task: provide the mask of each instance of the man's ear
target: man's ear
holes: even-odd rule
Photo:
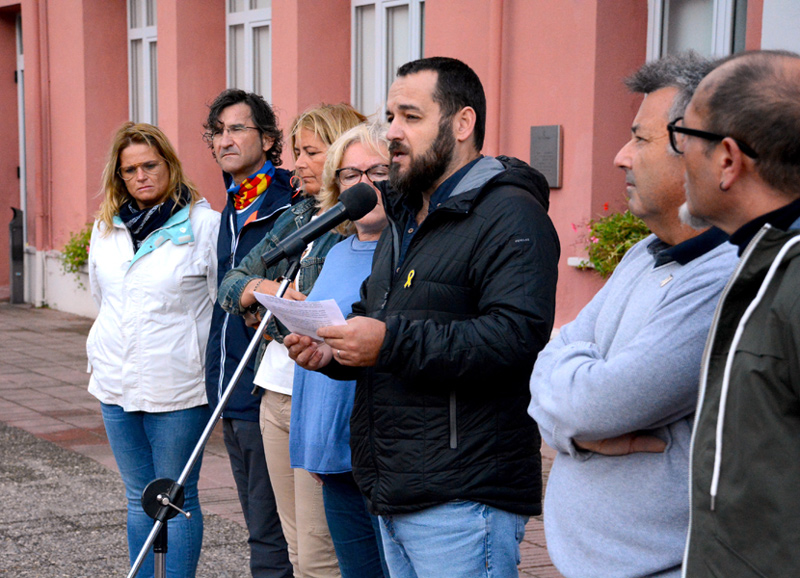
[[[476,122],[476,111],[471,107],[468,106],[463,108],[454,115],[453,124],[454,135],[457,142],[463,142],[467,140],[473,135]]]
[[[274,143],[274,139],[262,134],[262,149],[264,152],[268,152],[272,147]]]
[[[740,150],[738,145],[732,137],[726,137],[721,141],[717,161],[717,165],[720,171],[720,189],[727,191],[738,180],[742,177],[746,162],[744,153]]]

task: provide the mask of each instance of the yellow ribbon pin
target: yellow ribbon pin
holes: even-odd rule
[[[413,279],[415,274],[415,270],[411,270],[408,275],[406,283],[404,284],[404,288],[409,288]]]

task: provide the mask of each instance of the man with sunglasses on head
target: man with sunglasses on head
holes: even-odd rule
[[[630,212],[643,219],[654,233],[630,249],[602,290],[540,353],[532,374],[530,414],[534,417],[546,442],[558,451],[548,480],[544,508],[545,531],[549,554],[559,571],[568,578],[654,576],[675,578],[679,575],[689,517],[688,490],[689,442],[697,395],[700,358],[717,299],[737,260],[724,232],[712,229],[702,234],[679,221],[679,208],[683,201],[684,166],[681,157],[669,149],[668,121],[682,114],[694,90],[713,64],[691,52],[648,63],[625,82],[632,91],[646,95],[631,127],[631,138],[616,155],[615,164],[625,171]]]
[[[762,51],[743,53],[727,59],[701,83],[684,116],[671,128],[673,145],[684,156],[687,174],[685,211],[691,222],[711,223],[730,234],[730,241],[738,248],[742,258],[719,303],[703,359],[700,398],[692,444],[691,521],[683,575],[691,578],[732,577],[797,576],[800,568],[800,372],[800,56],[794,53]]]
[[[260,95],[229,88],[220,94],[210,106],[204,137],[223,173],[227,190],[227,201],[222,214],[217,251],[219,281],[270,232],[276,219],[292,202],[289,172],[280,168],[283,136],[272,108]],[[290,578],[293,574],[266,465],[259,421],[260,397],[253,394],[254,359],[250,359],[223,413],[223,434],[249,535],[251,573],[254,578]],[[247,327],[243,317],[227,314],[217,302],[214,307],[206,359],[206,385],[208,401],[213,411],[254,335],[254,330]]]

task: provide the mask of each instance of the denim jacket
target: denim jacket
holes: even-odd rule
[[[243,290],[251,280],[263,278],[275,280],[284,274],[288,267],[288,260],[283,260],[266,270],[261,257],[264,253],[276,247],[278,242],[309,222],[317,209],[315,200],[310,198],[287,209],[276,221],[270,233],[243,258],[238,267],[232,269],[225,275],[219,290],[219,302],[224,310],[232,314],[243,315],[245,311],[240,305],[240,300]],[[331,247],[344,238],[335,232],[327,232],[315,241],[310,252],[303,258],[295,285],[296,289],[306,295],[310,292],[322,268],[326,256]],[[281,342],[287,330],[273,320],[266,326],[266,332],[275,339]],[[266,340],[260,346],[257,358],[259,363],[266,345]]]

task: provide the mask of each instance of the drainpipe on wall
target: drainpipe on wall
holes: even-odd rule
[[[32,301],[35,306],[41,306],[47,303],[46,278],[46,251],[52,248],[52,225],[51,221],[53,180],[52,173],[51,104],[50,92],[51,84],[49,49],[48,0],[40,0],[38,5],[39,9],[39,38],[41,93],[41,146],[42,190],[37,191],[38,203],[36,214],[37,228],[37,237],[41,244],[36,250],[34,281],[32,295]]]
[[[488,81],[486,86],[487,108],[487,119],[494,119],[494,123],[485,136],[484,148],[495,155],[501,154],[500,145],[502,80],[504,0],[491,0],[490,9],[488,34],[489,38],[489,68]]]

